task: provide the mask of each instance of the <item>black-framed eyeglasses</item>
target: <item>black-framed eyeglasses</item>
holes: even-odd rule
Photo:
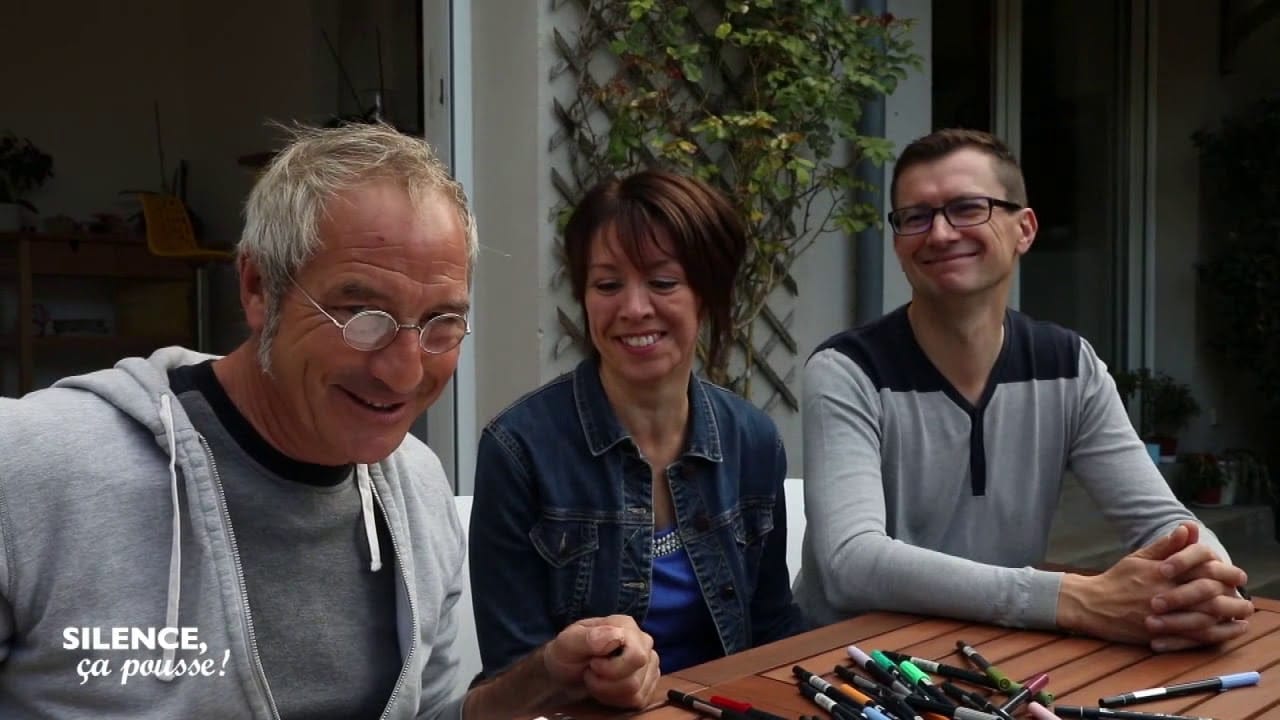
[[[942,214],[953,228],[961,228],[982,225],[990,220],[994,208],[998,207],[1010,211],[1015,211],[1023,209],[1022,205],[997,198],[982,196],[955,198],[940,207],[924,205],[912,206],[896,209],[887,214],[889,223],[897,235],[915,235],[929,232],[938,213]]]
[[[443,354],[458,346],[471,331],[467,319],[458,313],[441,313],[420,324],[401,323],[389,313],[381,310],[365,310],[354,314],[345,323],[339,321],[316,301],[294,280],[294,285],[311,304],[339,328],[345,343],[356,350],[371,352],[387,347],[396,337],[401,329],[419,330],[419,344],[422,350],[429,354]]]

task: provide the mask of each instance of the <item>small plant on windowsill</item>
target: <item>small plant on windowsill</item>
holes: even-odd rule
[[[1178,457],[1183,469],[1179,495],[1184,499],[1201,506],[1216,506],[1237,503],[1257,503],[1274,505],[1280,496],[1265,466],[1254,453],[1244,449],[1228,449],[1219,454],[1203,453],[1187,453]]]
[[[29,139],[19,139],[14,133],[6,131],[0,138],[0,204],[17,204],[34,213],[37,209],[25,199],[26,195],[42,186],[44,182],[53,176],[53,159],[34,145]]]
[[[1216,456],[1210,453],[1184,453],[1177,458],[1182,467],[1180,487],[1183,499],[1197,505],[1206,506],[1216,506],[1230,504],[1234,499],[1235,487],[1230,484],[1230,479]]]
[[[1118,371],[1113,373],[1118,392],[1126,405],[1137,395],[1140,402],[1137,432],[1144,441],[1160,444],[1161,456],[1173,456],[1177,454],[1177,436],[1200,412],[1200,407],[1187,384],[1179,382],[1163,372],[1153,372],[1147,368],[1139,368],[1132,371]]]

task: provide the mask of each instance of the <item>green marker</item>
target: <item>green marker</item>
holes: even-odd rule
[[[996,667],[989,662],[972,647],[961,640],[957,640],[956,645],[958,649],[966,658],[995,682],[999,690],[1007,694],[1017,684],[1009,678]]]
[[[971,646],[960,640],[956,640],[956,647],[966,658],[995,682],[999,690],[1007,695],[1015,694],[1022,689],[1022,685],[1010,679],[998,668],[990,663]],[[1041,691],[1036,694],[1037,701],[1045,705],[1052,705],[1054,694]]]
[[[908,688],[913,686],[913,682],[905,676],[895,663],[891,660],[881,651],[875,650],[870,653],[869,657],[879,666],[904,683]]]
[[[903,660],[898,664],[901,670],[924,695],[936,701],[949,706],[955,704],[947,696],[934,686],[930,677],[909,660]]]

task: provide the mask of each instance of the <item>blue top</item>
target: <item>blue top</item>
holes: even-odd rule
[[[662,648],[659,657],[662,674],[668,674],[719,657],[723,652],[712,618],[702,595],[694,569],[687,552],[681,543],[679,533],[674,528],[655,535],[651,598],[648,613],[640,627],[653,637],[655,646]],[[664,553],[658,548],[664,545],[674,548]]]
[[[598,361],[591,359],[513,404],[489,423],[479,440],[469,551],[475,618],[484,675],[492,675],[521,658],[578,619],[624,614],[643,625],[655,600],[653,470],[615,414],[600,382]],[[730,654],[785,637],[805,628],[792,598],[786,562],[785,453],[778,432],[769,417],[736,394],[695,377],[689,384],[688,438],[682,454],[665,469],[678,529],[719,645],[715,655]],[[669,649],[660,642],[656,648],[661,658]]]

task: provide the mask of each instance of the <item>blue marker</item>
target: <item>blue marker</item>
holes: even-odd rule
[[[1255,685],[1260,682],[1260,673],[1253,671],[1221,676],[1197,681],[1162,687],[1139,690],[1100,699],[1098,704],[1104,708],[1115,707],[1173,697],[1205,692],[1219,692],[1234,688]]]

